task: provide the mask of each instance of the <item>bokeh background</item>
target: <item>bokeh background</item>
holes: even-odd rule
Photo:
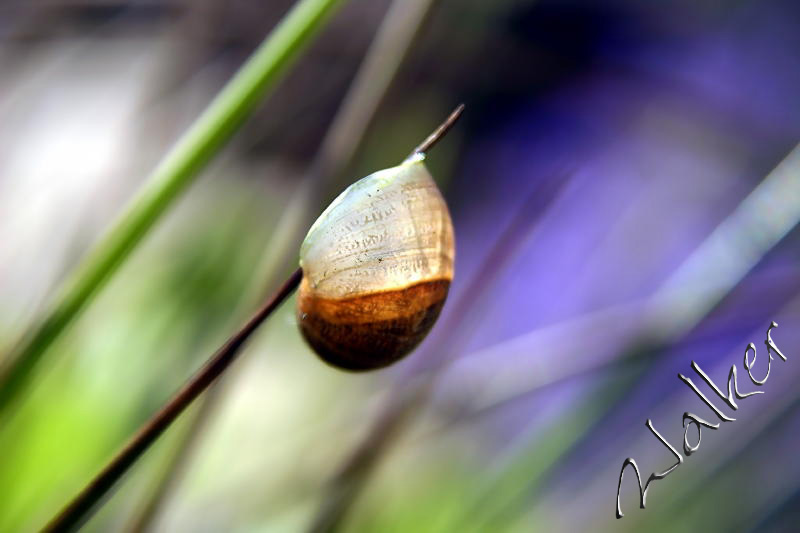
[[[439,325],[416,353],[390,369],[360,376],[336,371],[317,360],[298,334],[291,304],[270,319],[211,396],[177,423],[130,473],[86,527],[87,531],[298,531],[338,527],[346,531],[795,531],[800,523],[800,360],[800,231],[800,155],[793,151],[800,137],[800,6],[796,1],[472,0],[351,0],[345,4],[276,90],[38,366],[24,397],[0,421],[0,531],[32,531],[42,526],[227,336],[262,294],[293,268],[296,252],[276,258],[276,231],[299,243],[288,225],[308,227],[303,215],[287,222],[301,194],[319,211],[344,186],[370,172],[397,164],[459,101],[468,104],[463,120],[430,155],[430,166],[451,207],[457,234],[456,279]],[[113,221],[156,163],[293,3],[289,1],[5,0],[0,6],[0,344],[4,358],[54,295],[60,283]],[[642,511],[632,470],[626,470],[622,521],[613,517],[619,471],[624,458],[634,456],[645,478],[675,461],[644,425],[647,419],[680,450],[685,410],[715,422],[715,415],[676,377],[695,361],[724,389],[730,365],[737,364],[741,391],[754,390],[741,361],[748,342],[757,345],[756,377],[765,374],[765,333],[772,319],[780,324],[772,336],[789,361],[774,358],[764,394],[741,400],[733,422],[702,432],[702,447],[666,478],[651,485]],[[407,47],[379,49],[373,70],[399,68],[361,133],[347,130],[352,146],[331,151],[340,159],[320,163],[320,148],[387,13],[430,3]]]

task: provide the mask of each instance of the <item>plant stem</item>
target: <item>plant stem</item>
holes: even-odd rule
[[[64,508],[43,530],[47,532],[59,532],[70,531],[84,522],[90,515],[92,510],[122,476],[193,401],[213,383],[227,369],[237,356],[239,349],[258,327],[298,286],[302,278],[302,271],[299,267],[286,281],[283,285],[205,364],[154,416],[149,419],[123,448]],[[445,122],[451,125],[455,121],[452,114]],[[443,130],[441,125],[436,131]]]
[[[251,289],[244,292],[241,304],[245,312],[253,307],[252,295],[265,292],[264,285],[272,286],[282,274],[290,269],[297,252],[296,246],[323,207],[322,201],[334,189],[342,174],[362,145],[369,126],[410,49],[432,5],[434,0],[393,0],[381,23],[313,160],[284,210],[268,243],[265,247],[266,252],[255,271]],[[200,404],[165,462],[165,466],[156,474],[151,491],[126,528],[131,533],[141,533],[150,530],[192,461],[209,423],[217,414],[220,401],[235,383],[235,376],[229,375],[199,400]],[[233,314],[237,319],[243,312],[237,312]]]
[[[456,122],[462,113],[465,107],[466,106],[462,103],[450,114],[446,120],[419,145],[413,150],[409,157],[412,157],[417,154],[425,154],[449,131]]]
[[[135,247],[188,186],[195,181],[200,170],[206,165],[251,113],[268,90],[275,86],[292,62],[319,31],[333,10],[345,0],[300,0],[292,10],[270,34],[156,168],[141,191],[114,226],[84,260],[41,320],[29,330],[15,350],[5,358],[7,366],[0,371],[0,414],[17,397],[45,352],[124,262]]]
[[[151,417],[112,460],[94,478],[82,491],[78,493],[43,530],[49,532],[69,531],[83,523],[90,515],[93,508],[122,476],[188,406],[220,376],[236,358],[241,347],[258,327],[298,286],[302,277],[302,270],[298,268],[275,294],[255,313],[155,415]]]

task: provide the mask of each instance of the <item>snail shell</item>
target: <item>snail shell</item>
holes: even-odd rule
[[[300,264],[303,274],[297,301],[298,320],[303,336],[320,357],[329,364],[349,370],[369,370],[389,365],[412,351],[429,332],[441,311],[453,276],[454,240],[452,222],[445,202],[423,162],[424,156],[418,153],[398,166],[376,172],[352,184],[327,208],[309,230],[300,250]]]

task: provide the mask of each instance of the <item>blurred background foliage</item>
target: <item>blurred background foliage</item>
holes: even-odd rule
[[[723,255],[698,253],[714,229],[732,217],[800,139],[800,10],[793,0],[717,2],[435,0],[353,158],[319,192],[320,208],[349,182],[399,161],[460,101],[468,113],[430,158],[430,167],[451,205],[457,232],[457,276],[440,326],[413,357],[386,371],[361,376],[343,373],[322,365],[301,341],[288,303],[261,330],[219,388],[218,407],[196,434],[188,460],[165,491],[158,486],[193,418],[186,415],[129,474],[86,531],[295,531],[307,529],[335,494],[330,481],[401,387],[434,373],[423,359],[445,358],[430,392],[380,457],[340,526],[349,531],[793,530],[798,522],[800,416],[796,349],[800,344],[799,234],[800,168],[797,155],[786,160],[783,189],[766,191]],[[245,127],[50,352],[23,398],[0,422],[0,531],[31,531],[41,526],[226,338],[248,302],[275,227],[298,190],[388,8],[389,0],[350,0]],[[281,1],[6,0],[0,7],[0,340],[7,354],[65,276],[108,226],[165,152],[293,3]],[[750,342],[761,350],[769,321],[781,323],[773,337],[790,360],[774,360],[764,395],[741,401],[736,422],[703,433],[703,446],[682,467],[650,488],[647,510],[639,511],[632,477],[623,488],[624,520],[614,521],[612,508],[622,459],[633,455],[645,476],[671,465],[671,458],[643,425],[647,417],[676,448],[684,437],[679,418],[685,410],[712,417],[675,375],[695,360],[721,384]],[[752,258],[755,268],[725,286],[718,299],[690,286],[680,316],[662,312],[649,321],[655,298],[690,258],[700,258],[700,285],[716,286],[723,273],[765,235],[779,241]],[[484,275],[508,226],[524,214],[498,272]],[[556,178],[562,186],[551,199],[540,189]],[[156,493],[160,504],[150,517],[144,508]],[[459,349],[444,355],[431,352],[452,344]]]

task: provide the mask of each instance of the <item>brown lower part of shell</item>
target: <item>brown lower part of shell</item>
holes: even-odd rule
[[[302,334],[321,359],[334,366],[352,371],[364,371],[388,366],[408,354],[423,340],[434,324],[444,304],[450,284],[450,280],[435,280],[416,284],[407,288],[342,299],[319,298],[311,294],[306,284],[302,283],[298,300],[298,319]]]

